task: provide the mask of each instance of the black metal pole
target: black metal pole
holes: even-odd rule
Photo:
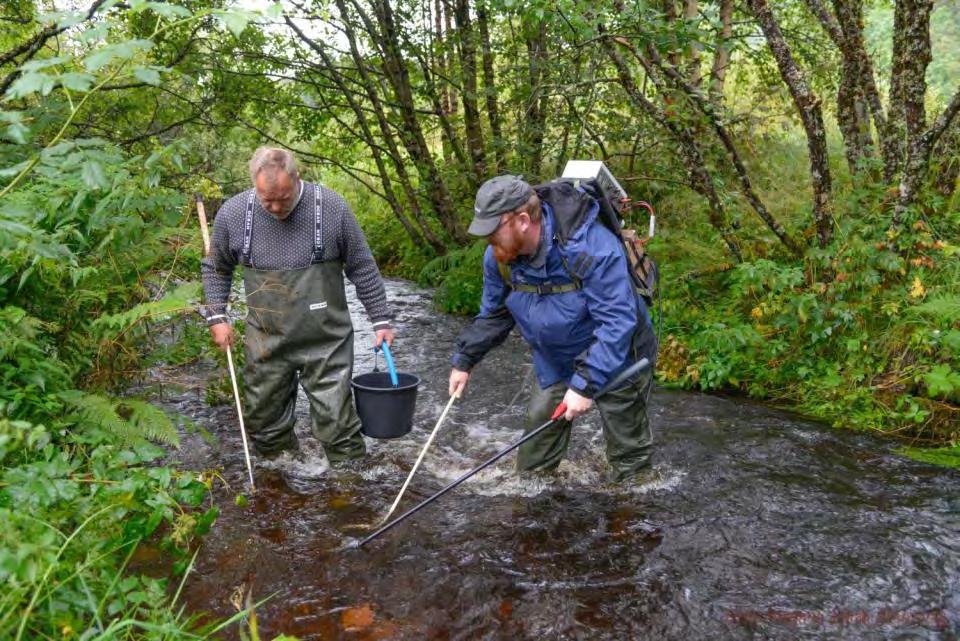
[[[389,530],[438,498],[456,487],[469,478],[491,465],[529,440],[558,422],[561,418],[551,418],[550,420],[533,430],[511,445],[460,477],[428,498],[358,542],[355,547],[361,547]],[[631,378],[647,368],[650,364],[649,359],[643,358],[623,372],[605,386],[596,396],[597,398],[610,391],[615,389]]]

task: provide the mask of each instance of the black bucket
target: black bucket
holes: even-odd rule
[[[375,372],[354,376],[351,382],[354,392],[354,400],[362,425],[362,433],[372,438],[387,439],[402,437],[411,432],[418,386],[421,378],[411,374],[397,373],[398,386],[394,388],[389,372]]]

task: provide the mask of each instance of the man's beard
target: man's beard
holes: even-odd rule
[[[518,234],[509,236],[511,237],[504,241],[492,244],[494,256],[497,261],[503,263],[509,263],[514,261],[519,257],[523,244],[523,238]]]

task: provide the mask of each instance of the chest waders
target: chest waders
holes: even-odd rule
[[[242,259],[248,313],[246,318],[245,365],[246,417],[252,441],[260,454],[269,455],[298,446],[294,430],[298,381],[309,399],[313,433],[322,444],[328,459],[333,462],[360,457],[365,453],[360,422],[352,403],[350,383],[353,359],[353,328],[346,302],[341,260],[323,260],[323,189],[317,184],[314,191],[315,237],[312,263],[308,267],[290,270],[261,270],[252,263],[250,252],[253,225],[254,193],[249,196],[246,209]]]
[[[650,466],[653,437],[647,414],[647,401],[653,381],[653,373],[651,368],[646,370],[630,385],[607,393],[596,401],[601,420],[606,447],[606,458],[612,470],[612,480],[618,482],[626,480]],[[570,442],[572,423],[561,419],[553,428],[542,432],[521,445],[517,455],[517,469],[521,472],[538,472],[555,470],[565,455]],[[568,387],[567,382],[561,382],[544,389],[534,383],[527,411],[525,434],[544,423],[563,399]],[[574,277],[564,258],[564,265],[571,277],[573,283],[532,285],[512,283],[512,274],[508,265],[497,263],[506,286],[513,291],[544,296],[580,290],[583,286],[581,281]],[[643,329],[638,327],[634,334],[631,349],[632,361],[637,362],[642,356],[641,344]]]

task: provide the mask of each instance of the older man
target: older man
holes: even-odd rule
[[[250,162],[250,176],[254,187],[224,202],[214,221],[211,254],[201,262],[208,313],[207,320],[214,342],[224,350],[235,338],[225,312],[235,267],[242,266],[248,311],[246,321],[245,418],[256,452],[269,457],[299,447],[294,431],[297,385],[302,386],[310,402],[313,432],[332,463],[361,457],[366,452],[358,418],[352,403],[350,384],[353,358],[353,329],[344,292],[344,274],[352,281],[376,332],[375,344],[392,343],[393,337],[383,281],[359,225],[345,200],[330,189],[301,180],[293,155],[283,149],[258,148]]]
[[[489,241],[483,261],[483,293],[480,314],[460,334],[450,376],[451,396],[466,387],[471,371],[491,348],[501,344],[516,324],[531,349],[539,386],[535,386],[528,411],[528,431],[547,420],[561,401],[567,406],[564,422],[520,446],[517,459],[519,471],[551,471],[558,466],[568,447],[572,421],[592,408],[595,394],[623,369],[644,357],[654,361],[656,341],[647,311],[629,276],[627,259],[619,239],[598,220],[599,202],[566,181],[533,186],[514,176],[501,176],[485,182],[477,192],[474,218],[468,231]],[[648,369],[633,383],[597,399],[613,481],[635,478],[649,467],[653,440],[645,407],[653,376]]]

